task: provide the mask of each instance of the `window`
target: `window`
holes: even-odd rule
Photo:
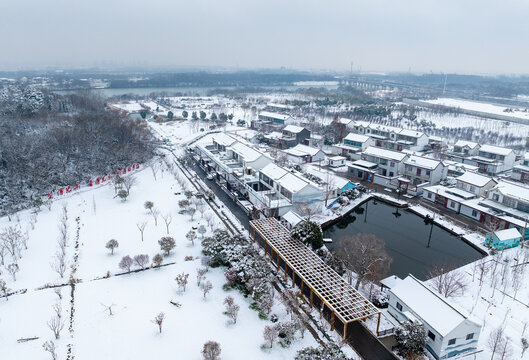
[[[429,191],[427,197],[429,199],[431,199],[432,195],[431,191],[430,193]]]
[[[435,334],[434,334],[430,331],[428,331],[428,337],[433,341],[435,341]]]
[[[454,208],[456,204],[454,203],[456,202],[452,201],[450,203],[450,207]]]
[[[476,210],[472,210],[472,216],[475,217],[478,215],[477,211]]]
[[[497,202],[499,201],[499,194],[493,194],[493,200]]]
[[[470,340],[473,339],[474,335],[474,333],[471,333],[466,335],[466,340]]]
[[[390,162],[390,167],[395,167],[395,162]]]
[[[417,176],[420,176],[421,174],[421,170],[419,167],[417,170]]]
[[[475,191],[475,187],[471,185],[470,188],[470,192],[474,192]]]
[[[394,176],[394,172],[390,171],[389,174],[390,177],[393,177]]]
[[[450,339],[448,342],[448,345],[454,345],[456,342],[456,338],[452,338],[454,339]]]
[[[402,306],[398,301],[396,304],[397,309],[400,311],[402,311]]]
[[[430,170],[426,170],[426,175],[429,176],[430,176],[431,172]]]

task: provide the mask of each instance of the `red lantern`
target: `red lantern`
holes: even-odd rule
[[[88,186],[89,185],[91,188],[93,185],[92,180],[90,178]]]
[[[76,185],[74,188],[74,190],[79,190],[80,188],[80,186],[77,182]]]
[[[60,188],[58,191],[59,196],[60,195],[63,195],[63,188]]]
[[[131,167],[129,165],[128,169],[129,173],[131,171]]]
[[[101,182],[105,182],[106,180],[106,176],[104,176],[101,178]]]
[[[53,197],[53,192],[51,191],[47,194],[48,198],[48,199],[52,199]]]
[[[66,189],[66,193],[70,193],[72,190],[69,185]]]
[[[96,178],[95,183],[97,185],[99,185],[100,181],[100,178],[98,178],[100,177]]]

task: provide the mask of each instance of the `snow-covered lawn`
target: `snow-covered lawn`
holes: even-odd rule
[[[524,324],[526,328],[523,337],[529,340],[529,286],[527,281],[529,277],[529,263],[524,263],[529,260],[529,248],[522,249],[521,247],[506,250],[494,256],[490,256],[484,259],[486,269],[483,277],[483,281],[480,286],[480,268],[476,266],[480,261],[469,264],[459,269],[453,270],[463,273],[467,287],[462,296],[451,297],[450,301],[462,308],[477,322],[483,326],[479,341],[478,349],[484,351],[477,355],[476,359],[490,359],[492,354],[489,348],[488,343],[491,332],[503,326],[503,335],[510,340],[511,353],[505,359],[521,359],[521,341]],[[524,355],[523,359],[529,359],[529,350]],[[515,286],[518,280],[520,287]],[[500,358],[498,354],[493,358]],[[517,274],[515,268],[520,270]],[[430,284],[434,281],[430,280]]]
[[[176,181],[166,168],[157,172],[155,181],[151,168],[145,168],[133,174],[138,182],[131,190],[129,198],[124,202],[115,197],[114,187],[109,184],[92,190],[83,191],[54,202],[50,211],[43,206],[33,230],[30,225],[31,211],[22,211],[9,222],[7,218],[0,218],[0,229],[19,223],[20,228],[29,235],[28,250],[22,249],[22,258],[18,260],[21,269],[15,282],[2,266],[2,276],[12,290],[27,289],[27,293],[10,296],[9,301],[0,298],[0,359],[29,359],[50,358],[42,348],[42,342],[54,339],[46,324],[53,314],[52,306],[59,299],[52,289],[36,290],[46,284],[66,283],[71,275],[79,281],[75,287],[75,307],[73,333],[68,332],[70,313],[70,286],[62,287],[62,316],[65,326],[57,343],[59,358],[65,358],[68,344],[77,359],[116,359],[178,356],[187,359],[201,359],[201,347],[208,339],[221,343],[223,359],[291,359],[299,348],[318,345],[307,331],[304,339],[298,339],[288,348],[283,348],[276,343],[272,350],[261,350],[263,327],[271,322],[260,320],[256,311],[249,309],[250,301],[235,291],[223,291],[224,269],[210,269],[206,277],[214,286],[205,299],[196,284],[196,269],[201,267],[201,247],[199,237],[193,246],[184,235],[193,228],[206,223],[198,211],[192,221],[189,215],[179,214],[178,201],[185,198]],[[168,234],[162,215],[172,215],[169,233],[176,240],[176,248],[163,261],[174,265],[118,276],[113,276],[124,271],[117,265],[124,255],[148,254],[151,260],[155,254],[161,253],[157,240]],[[67,270],[63,279],[49,266],[58,250],[59,222],[63,205],[67,208],[68,222]],[[237,324],[231,324],[224,314],[223,299],[230,294],[241,307]],[[186,293],[179,291],[174,277],[182,272],[190,274]],[[161,335],[151,321],[161,311],[166,315]],[[148,199],[160,213],[155,226],[154,217],[143,205]],[[105,245],[109,239],[116,239],[119,243],[112,256]],[[278,305],[271,311],[287,321],[285,309]],[[74,259],[77,226],[79,229],[79,255],[76,263]],[[147,221],[143,242],[136,224]],[[17,339],[36,336],[40,339],[18,344]],[[105,306],[113,305],[114,315],[110,316]],[[180,303],[181,307],[172,306],[171,300]],[[185,256],[192,256],[194,260],[184,261]],[[222,223],[217,219],[215,227],[221,227]],[[72,264],[78,269],[72,274]],[[6,265],[12,261],[6,257]]]

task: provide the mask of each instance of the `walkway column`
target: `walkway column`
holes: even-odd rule
[[[377,326],[377,330],[376,331],[378,337],[379,334],[379,330],[381,315],[380,311],[378,314]]]
[[[345,342],[346,340],[347,331],[347,327],[348,323],[346,323],[348,322],[344,323],[344,329],[343,340],[341,341]]]
[[[332,311],[331,318],[331,329],[329,330],[334,331],[335,321],[335,315],[334,311]]]
[[[310,306],[312,309],[313,305],[313,291],[311,288],[310,295]]]

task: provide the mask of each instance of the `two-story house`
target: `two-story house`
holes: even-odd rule
[[[404,169],[404,177],[411,180],[412,185],[426,184],[433,185],[438,183],[442,180],[446,179],[447,175],[448,167],[441,161],[429,158],[413,155],[412,155],[404,161],[405,166]]]
[[[513,150],[506,148],[490,145],[482,145],[479,150],[478,155],[466,158],[462,161],[477,166],[480,173],[495,175],[504,172],[513,168],[516,156]]]
[[[467,170],[464,174],[456,178],[456,186],[457,188],[474,194],[481,197],[486,197],[487,191],[493,188],[498,183],[495,180],[485,175],[480,174],[468,171]]]
[[[377,173],[382,176],[393,177],[397,176],[403,173],[404,169],[404,163],[408,156],[407,154],[400,152],[393,151],[372,146],[367,148],[361,155],[361,159],[370,163],[377,164]]]
[[[512,170],[511,179],[524,183],[529,183],[529,153],[525,153],[522,161],[521,164],[515,165]]]
[[[286,125],[282,130],[282,137],[285,142],[292,138],[293,145],[304,144],[306,139],[310,139],[312,133],[306,128],[294,125]]]
[[[333,145],[333,154],[343,156],[351,160],[357,160],[361,158],[361,153],[369,147],[374,145],[374,141],[371,137],[355,133],[350,133],[343,139],[342,143]]]

